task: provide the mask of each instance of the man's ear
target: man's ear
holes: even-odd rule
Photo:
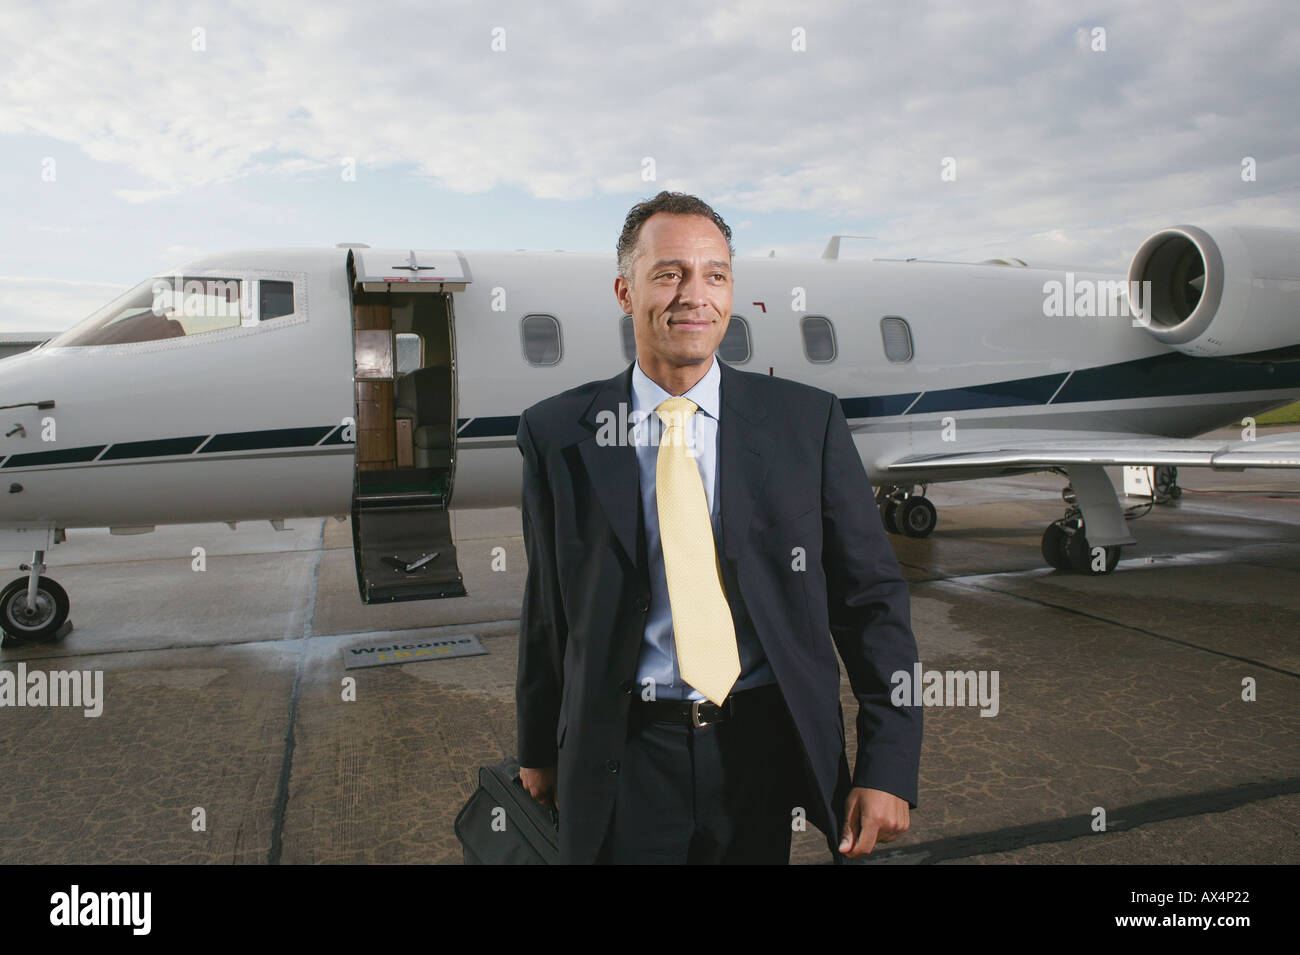
[[[619,304],[625,314],[631,314],[631,306],[630,293],[631,283],[621,275],[616,277],[614,285],[614,293]]]

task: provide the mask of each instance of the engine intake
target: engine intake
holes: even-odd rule
[[[1150,335],[1184,353],[1200,356],[1237,355],[1300,346],[1300,231],[1280,228],[1256,227],[1222,228],[1210,231],[1191,226],[1178,226],[1154,234],[1137,250],[1129,270],[1129,287],[1139,293],[1131,305]]]

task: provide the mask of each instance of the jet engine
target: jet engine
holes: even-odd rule
[[[1135,255],[1129,270],[1130,306],[1149,334],[1182,352],[1199,357],[1246,355],[1274,360],[1300,359],[1300,230],[1267,227],[1205,228],[1178,226],[1160,231],[1145,241]]]

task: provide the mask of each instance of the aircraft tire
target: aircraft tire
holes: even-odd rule
[[[1068,543],[1068,536],[1058,520],[1050,525],[1044,531],[1041,548],[1043,557],[1048,564],[1059,571],[1070,571],[1072,567],[1066,548]]]
[[[881,514],[882,522],[887,532],[891,534],[902,534],[902,529],[899,525],[898,518],[901,502],[891,498],[884,501],[881,505]]]
[[[1117,544],[1103,547],[1105,558],[1103,569],[1095,570],[1092,565],[1092,549],[1082,528],[1071,535],[1066,547],[1066,551],[1069,561],[1070,568],[1076,572],[1091,576],[1109,574],[1114,570],[1119,560],[1121,547]]]
[[[897,522],[906,536],[923,539],[931,534],[937,523],[936,507],[923,496],[911,496],[904,501],[898,513]]]
[[[0,591],[0,627],[8,637],[18,640],[43,640],[52,638],[67,620],[70,608],[70,601],[63,587],[48,577],[41,576],[38,581],[37,614],[29,617],[25,612],[29,577],[23,576],[12,581]]]

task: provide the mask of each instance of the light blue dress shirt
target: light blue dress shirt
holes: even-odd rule
[[[629,420],[635,423],[632,431],[638,463],[650,578],[650,604],[639,661],[635,694],[643,695],[649,680],[653,682],[655,700],[697,700],[705,697],[682,679],[678,665],[658,520],[656,485],[658,442],[663,429],[654,409],[672,396],[644,373],[637,361],[632,374],[632,406]],[[699,468],[713,526],[714,540],[721,556],[721,519],[719,497],[719,467],[720,373],[715,355],[708,371],[698,383],[683,395],[700,408],[687,419],[685,435],[687,446],[692,449]],[[735,625],[742,673],[732,693],[776,682],[733,579],[724,570],[724,582]]]

